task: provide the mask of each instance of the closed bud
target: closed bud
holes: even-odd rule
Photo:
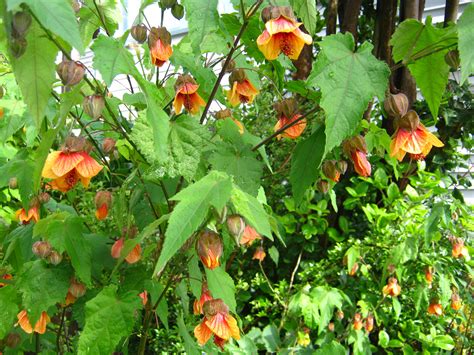
[[[209,318],[214,316],[219,313],[225,315],[229,314],[229,309],[222,299],[213,299],[206,301],[203,305],[203,312],[205,316]]]
[[[461,298],[459,296],[456,292],[453,292],[451,298],[451,308],[456,311],[460,310],[462,306]]]
[[[215,118],[218,119],[224,119],[230,117],[232,117],[232,114],[230,109],[226,108],[226,109],[218,111],[215,114]]]
[[[18,185],[17,180],[17,178],[15,177],[13,177],[9,179],[9,188],[12,189],[16,189]]]
[[[171,9],[171,12],[174,17],[179,20],[183,18],[184,14],[184,8],[183,6],[179,4],[175,4]]]
[[[86,150],[87,142],[85,138],[80,136],[76,137],[71,135],[66,138],[63,145],[61,146],[60,150],[65,153],[81,152]]]
[[[231,59],[228,64],[226,70],[227,73],[230,73],[235,69],[236,65],[235,61]]]
[[[65,60],[57,65],[56,71],[62,82],[66,86],[73,86],[79,83],[83,78],[85,74],[85,68],[83,64],[75,61]]]
[[[337,168],[340,173],[343,174],[347,171],[348,165],[347,161],[341,160],[337,162]]]
[[[245,229],[245,223],[243,219],[240,215],[232,215],[228,217],[227,218],[227,225],[231,235],[238,239],[241,237]]]
[[[389,264],[387,267],[387,270],[389,274],[393,274],[395,272],[396,268],[397,267],[393,264]]]
[[[204,230],[206,231],[201,232],[198,238],[196,246],[197,252],[202,262],[207,268],[212,269],[217,268],[220,264],[220,258],[223,252],[223,244],[221,239],[217,233],[208,230]]]
[[[336,166],[337,162],[334,160],[326,160],[322,167],[322,170],[325,176],[335,182],[338,182],[340,178],[340,173]]]
[[[18,59],[19,58],[25,53],[27,45],[27,43],[26,39],[22,38],[13,38],[11,42],[10,43],[10,49],[12,53],[13,56]]]
[[[5,345],[10,348],[14,348],[18,346],[21,341],[21,337],[19,334],[15,333],[9,333],[5,339]]]
[[[95,200],[96,210],[95,214],[97,219],[101,220],[105,219],[108,215],[110,208],[112,204],[112,196],[111,192],[107,191],[99,191],[96,193]]]
[[[404,116],[397,120],[395,122],[398,127],[405,130],[410,130],[408,131],[414,132],[420,124],[420,120],[418,114],[413,110],[409,110]]]
[[[344,318],[344,312],[342,310],[338,310],[336,313],[336,317],[340,320],[343,320]]]
[[[173,7],[177,2],[177,0],[160,0],[159,3],[161,8],[165,9],[169,9]]]
[[[328,192],[329,188],[329,184],[328,181],[324,180],[319,180],[316,185],[319,192],[324,193],[324,194]]]
[[[38,199],[41,204],[43,204],[49,202],[50,198],[50,196],[47,192],[43,192],[39,194]]]
[[[63,259],[62,254],[58,253],[59,252],[52,250],[47,259],[49,263],[53,265],[57,265],[61,263],[62,259]]]
[[[365,321],[365,330],[369,333],[373,330],[374,326],[374,318],[372,314],[370,313],[369,313]]]
[[[86,286],[74,278],[72,278],[71,281],[70,286],[68,290],[70,294],[74,296],[76,298],[82,297],[85,294],[86,290]]]
[[[98,119],[102,114],[102,112],[105,106],[105,101],[103,96],[99,95],[92,95],[90,96],[86,96],[83,101],[83,109],[85,113],[94,119]]]
[[[257,260],[261,262],[265,259],[266,255],[266,253],[263,247],[262,246],[258,246],[260,247],[257,247],[252,258],[253,260]]]
[[[147,37],[147,29],[144,25],[140,24],[141,25],[136,25],[131,27],[131,31],[130,32],[132,37],[139,43],[143,43],[146,41]]]
[[[14,14],[12,21],[13,35],[17,38],[23,38],[25,35],[31,24],[32,20],[31,16],[28,12],[24,11],[21,11]]]
[[[295,18],[292,8],[288,6],[268,6],[262,10],[262,14],[261,15],[263,22],[267,22],[272,19],[275,19],[281,16],[284,16],[288,18],[293,19]]]
[[[333,322],[330,322],[328,325],[328,329],[330,332],[334,332],[335,328],[335,326]]]
[[[280,117],[293,118],[298,112],[298,108],[296,100],[292,98],[288,98],[280,101],[274,104],[274,108],[277,112],[277,116]]]
[[[115,148],[116,142],[113,138],[105,138],[102,143],[102,148],[104,152],[104,153],[109,154],[113,152]]]
[[[459,51],[456,49],[449,51],[445,56],[445,61],[452,69],[457,70],[460,66],[460,62]]]
[[[41,258],[45,258],[49,256],[51,252],[51,245],[46,241],[36,241],[32,246],[32,252],[37,256]]]
[[[402,93],[397,94],[389,94],[385,99],[384,104],[384,108],[388,115],[393,118],[398,118],[403,116],[407,113],[409,106],[409,102],[407,96]]]

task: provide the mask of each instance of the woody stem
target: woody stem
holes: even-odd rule
[[[207,102],[200,120],[201,125],[203,123],[209,110],[211,104],[215,96],[220,85],[221,80],[225,74],[234,53],[238,46],[240,39],[248,26],[250,17],[254,15],[261,4],[262,4],[263,0],[257,0],[245,17],[241,28],[234,41],[234,43],[228,54],[216,81]]]

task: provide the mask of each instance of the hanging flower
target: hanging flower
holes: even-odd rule
[[[202,285],[201,295],[200,298],[195,300],[193,306],[193,311],[195,315],[202,314],[203,314],[203,309],[204,303],[208,301],[213,299],[213,298],[209,290],[206,282],[203,282]]]
[[[257,247],[257,249],[255,251],[252,259],[257,260],[261,262],[265,259],[266,255],[266,253],[263,247],[259,246],[261,247]]]
[[[4,287],[8,285],[8,283],[1,282],[3,280],[11,280],[13,278],[11,274],[4,274],[4,275],[0,277],[0,284],[0,288]]]
[[[469,262],[470,258],[469,252],[467,248],[464,244],[464,240],[460,238],[454,238],[452,241],[452,256],[455,258],[459,258],[464,257]]]
[[[352,325],[354,330],[361,330],[363,326],[362,318],[360,313],[355,313]]]
[[[130,264],[132,264],[138,262],[141,258],[141,252],[142,250],[140,244],[136,244],[135,246],[129,254],[125,257],[125,261]],[[116,259],[120,258],[121,257],[121,253],[124,246],[124,239],[123,237],[119,239],[112,245],[111,252],[111,256]]]
[[[296,123],[286,129],[276,137],[280,139],[283,137],[291,139],[296,139],[302,134],[305,129],[307,124],[306,119],[301,119],[302,115],[298,113],[297,102],[292,98],[284,99],[274,105],[275,110],[277,113],[278,121],[274,127],[274,131],[276,132],[288,125],[296,121]]]
[[[15,217],[20,223],[24,225],[28,224],[33,221],[33,222],[37,222],[40,218],[39,209],[38,205],[33,205],[35,206],[30,207],[27,213],[24,208],[22,208],[16,211],[15,216]]]
[[[433,273],[434,271],[432,267],[430,266],[428,266],[425,270],[425,279],[429,286],[430,288],[433,280]]]
[[[196,246],[197,252],[202,262],[207,268],[212,269],[217,268],[220,264],[220,258],[223,252],[223,244],[221,239],[218,234],[209,230],[206,230],[200,233]]]
[[[451,305],[450,305],[453,310],[457,311],[460,309],[461,309],[462,304],[461,299],[457,293],[458,292],[453,292],[451,296]]]
[[[214,342],[222,349],[225,343],[231,338],[238,340],[240,339],[240,332],[235,318],[229,314],[229,309],[221,299],[214,299],[204,302],[203,309],[204,317],[201,323],[194,329],[194,333],[200,345],[206,344],[213,335],[214,337]]]
[[[199,85],[195,81],[190,75],[182,75],[178,77],[175,86],[176,94],[173,105],[174,109],[177,114],[181,113],[183,105],[186,110],[192,114],[196,114],[200,111],[200,107],[205,107],[206,103],[197,92]]]
[[[152,62],[155,66],[159,67],[163,66],[165,62],[169,60],[173,52],[171,45],[171,35],[168,30],[164,27],[152,27],[148,36],[148,44],[150,51]]]
[[[343,144],[343,149],[346,155],[351,158],[354,168],[358,175],[365,177],[371,176],[371,166],[366,157],[367,153],[367,146],[364,137],[360,135],[358,135],[347,140]]]
[[[112,196],[111,192],[107,191],[99,191],[96,193],[95,200],[96,210],[95,215],[97,219],[102,220],[106,218],[107,216],[112,203]]]
[[[438,300],[432,300],[428,308],[428,313],[433,315],[440,316],[443,314],[443,310],[442,306],[439,302]]]
[[[148,292],[145,290],[139,294],[140,299],[141,298],[143,306],[145,306],[147,304],[148,300]]]
[[[387,285],[383,287],[383,294],[386,296],[397,297],[401,292],[401,288],[396,278],[392,277],[390,279],[389,277],[388,283]]]
[[[243,69],[235,69],[232,73],[229,78],[229,82],[231,90],[227,91],[227,98],[232,106],[236,106],[242,103],[252,103],[255,97],[259,92],[248,79]]]
[[[63,305],[65,307],[70,306],[68,305],[74,304],[77,299],[77,298],[68,291],[65,301]]]
[[[299,29],[302,23],[297,22],[293,13],[290,7],[283,6],[279,7],[275,6],[269,6],[262,11],[262,18],[265,23],[265,29],[261,35],[257,38],[257,45],[259,49],[264,55],[267,60],[274,60],[282,53],[295,61],[299,56],[305,44],[310,45],[312,42],[312,37]]]
[[[322,170],[325,176],[329,179],[335,182],[339,182],[341,173],[337,167],[337,162],[334,160],[329,160],[325,161],[322,167]]]
[[[242,245],[249,247],[254,241],[258,239],[262,239],[260,234],[252,227],[250,225],[246,225],[243,233],[241,238],[239,242]]]
[[[46,331],[46,326],[50,321],[50,319],[46,312],[43,311],[40,316],[39,320],[38,320],[33,329],[28,318],[28,316],[26,310],[22,310],[17,316],[18,320],[17,325],[21,325],[20,326],[26,333],[31,334],[33,331],[40,334],[44,334]]]
[[[374,326],[374,318],[372,314],[370,313],[369,313],[366,318],[365,321],[365,330],[369,333],[373,330]]]
[[[412,110],[399,119],[395,120],[396,131],[392,138],[390,149],[392,157],[396,157],[400,161],[402,161],[407,152],[410,154],[411,158],[416,160],[423,159],[429,154],[433,146],[438,147],[443,147],[444,145],[436,136],[429,132],[421,122],[416,112]]]
[[[70,282],[70,286],[68,290],[69,293],[76,298],[79,298],[83,296],[86,292],[86,286],[82,283],[77,280],[78,279],[72,278]]]
[[[49,184],[51,188],[62,192],[66,192],[73,188],[79,180],[87,188],[91,178],[95,176],[104,168],[99,164],[90,156],[86,150],[87,144],[83,138],[77,137],[69,137],[66,141],[64,147],[59,151],[54,151],[48,155],[41,175],[45,178],[53,179]]]
[[[231,118],[232,120],[237,126],[239,130],[239,133],[242,134],[244,133],[244,125],[237,119],[233,117],[231,111],[228,109],[217,111],[215,115],[216,119],[222,119]]]

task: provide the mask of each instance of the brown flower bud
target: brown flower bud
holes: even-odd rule
[[[325,180],[319,180],[317,183],[317,188],[319,192],[324,193],[324,194],[328,192],[329,188],[329,183]]]
[[[460,62],[459,51],[456,49],[449,51],[445,56],[445,61],[452,69],[457,70],[460,66]]]
[[[395,272],[396,268],[397,267],[393,264],[389,264],[387,267],[387,270],[389,274],[393,274]]]
[[[296,100],[293,98],[288,98],[280,101],[274,104],[274,108],[277,113],[277,116],[280,117],[293,118],[298,112],[298,108]]]
[[[171,9],[171,12],[174,17],[179,20],[183,18],[184,14],[184,8],[183,6],[179,4],[175,4]]]
[[[92,95],[90,96],[86,96],[83,101],[83,109],[85,113],[94,119],[98,119],[102,114],[102,112],[105,106],[105,101],[103,96],[99,95]]]
[[[82,297],[86,292],[86,286],[74,278],[72,278],[71,281],[69,289],[68,288],[69,293],[70,293],[76,298]]]
[[[184,85],[184,84],[189,83],[197,85],[196,81],[193,78],[193,77],[188,74],[182,74],[184,75],[179,75],[174,86],[176,92],[177,91]]]
[[[266,253],[263,247],[262,246],[258,246],[260,247],[257,247],[252,258],[252,259],[260,261],[260,262],[264,260],[266,256]]]
[[[342,310],[338,310],[336,313],[336,317],[340,320],[344,319],[344,312]]]
[[[149,34],[148,39],[148,45],[151,49],[155,43],[160,39],[162,43],[166,45],[170,45],[171,43],[171,35],[169,31],[164,27],[152,27]]]
[[[19,334],[15,333],[9,333],[5,339],[5,345],[10,348],[14,348],[18,346],[21,341],[21,337]]]
[[[328,329],[330,332],[334,332],[335,326],[333,322],[330,322],[328,325]]]
[[[202,262],[207,268],[212,269],[217,268],[220,264],[220,258],[223,252],[223,244],[221,239],[218,234],[209,230],[206,230],[200,233],[196,246],[197,252]]]
[[[139,25],[132,26],[130,31],[131,35],[135,41],[136,40],[139,43],[143,43],[146,41],[147,37],[148,29],[147,31],[147,27],[141,24]]]
[[[336,165],[336,166],[338,170],[341,174],[345,174],[346,170],[347,172],[348,165],[347,161],[343,160],[339,160]]]
[[[61,263],[63,256],[62,258],[62,254],[58,253],[59,252],[52,250],[47,259],[49,263],[50,263],[53,265],[57,265],[60,263]]]
[[[44,192],[40,193],[38,197],[39,203],[43,204],[49,202],[51,196],[47,192]]]
[[[233,83],[236,82],[243,82],[247,77],[244,69],[234,69],[229,77],[229,83],[232,88]]]
[[[240,215],[232,215],[228,217],[227,218],[227,225],[231,235],[238,239],[241,237],[245,229],[245,223],[243,219]]]
[[[85,150],[86,143],[86,139],[84,137],[68,136],[65,140],[60,150],[63,152],[68,153],[77,152],[81,152]]]
[[[12,189],[16,189],[18,185],[17,178],[15,177],[13,177],[9,179],[9,188]]]
[[[360,151],[366,154],[368,153],[367,146],[365,140],[365,139],[362,135],[358,135],[353,137],[352,137],[344,141],[342,145],[343,150],[346,155],[346,156],[351,157],[353,152],[358,151]]]
[[[340,177],[340,173],[336,166],[337,162],[334,160],[326,160],[322,167],[322,170],[325,176],[335,182],[338,182]]]
[[[222,299],[213,299],[205,302],[203,306],[203,312],[205,316],[209,318],[219,313],[224,314],[228,314],[229,310],[228,306],[224,303]]]
[[[32,246],[32,252],[37,256],[41,258],[45,258],[49,256],[51,253],[51,249],[52,251],[51,245],[46,241],[36,241]]]
[[[13,38],[10,42],[10,49],[12,53],[12,54],[15,58],[19,58],[25,53],[27,45],[27,43],[26,39],[22,38]]]
[[[105,138],[104,139],[102,143],[102,148],[104,152],[104,153],[109,154],[113,152],[115,148],[116,142],[113,138],[107,138],[109,137]]]
[[[372,314],[370,313],[369,313],[365,321],[365,330],[369,333],[373,330],[374,326],[374,318]]]
[[[404,115],[404,116],[397,120],[395,122],[398,127],[407,130],[412,131],[412,132],[416,130],[420,123],[420,120],[418,115],[415,111],[411,110]]]
[[[389,94],[385,99],[384,104],[384,108],[388,115],[393,118],[403,117],[408,111],[409,103],[407,96],[402,93],[398,94]]]
[[[295,18],[292,8],[288,6],[266,6],[262,11],[261,17],[262,17],[263,22],[267,22],[272,19],[275,19],[281,16],[284,16],[288,18],[293,19]]]
[[[12,21],[13,36],[17,38],[21,38],[25,37],[25,35],[31,24],[32,20],[31,15],[26,11],[22,11],[14,14]]]
[[[231,59],[228,64],[226,70],[227,73],[230,73],[235,69],[236,65],[235,61]]]
[[[215,114],[216,119],[224,119],[230,117],[232,117],[232,113],[230,109],[226,108],[226,109],[218,111]]]
[[[83,78],[85,74],[85,68],[83,64],[79,62],[67,60],[65,60],[57,65],[56,71],[62,82],[66,86],[73,86],[79,83]]]

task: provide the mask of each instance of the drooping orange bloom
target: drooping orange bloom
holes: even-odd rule
[[[431,286],[431,284],[433,280],[433,268],[430,266],[428,266],[425,270],[425,279],[427,283]]]
[[[339,169],[337,167],[337,162],[334,160],[328,160],[326,161],[325,161],[322,167],[322,170],[325,176],[329,179],[335,182],[339,182],[341,173]]]
[[[363,326],[362,318],[360,313],[355,313],[353,321],[353,329],[356,330],[361,330]]]
[[[265,29],[261,35],[257,38],[257,45],[259,49],[264,55],[267,60],[274,60],[282,53],[291,59],[297,60],[305,44],[310,45],[312,42],[312,37],[298,29],[303,24],[296,21],[291,8],[287,7],[272,7],[274,6],[263,9],[262,16],[265,22]]]
[[[144,307],[147,304],[148,300],[148,292],[145,290],[139,294],[139,296],[142,300],[142,303]]]
[[[235,69],[232,73],[229,78],[229,82],[232,90],[227,91],[227,97],[232,106],[236,106],[242,103],[252,103],[255,97],[259,92],[254,86],[248,79],[243,69]]]
[[[27,312],[23,309],[17,316],[18,320],[17,325],[21,325],[20,326],[26,333],[31,334],[33,331],[40,334],[44,334],[46,331],[46,326],[50,321],[50,319],[46,312],[43,311],[40,316],[39,320],[38,320],[33,329],[28,318]]]
[[[392,157],[396,157],[401,162],[408,152],[413,160],[424,159],[429,153],[433,146],[438,147],[443,147],[444,145],[437,137],[427,130],[425,126],[421,123],[416,111],[411,110],[401,118],[396,120],[395,121],[397,127],[392,139],[390,149]]]
[[[155,28],[157,27],[152,27],[148,36],[148,44],[150,51],[152,62],[155,66],[160,67],[170,58],[173,52],[171,45],[171,35],[168,30],[164,27]]]
[[[206,230],[200,233],[196,246],[197,252],[202,262],[207,268],[212,269],[217,268],[220,264],[220,258],[223,252],[223,244],[221,239],[219,235],[209,230]]]
[[[460,309],[461,309],[462,304],[461,299],[457,293],[455,292],[453,292],[451,298],[451,305],[450,305],[453,310],[457,311]]]
[[[123,237],[119,239],[112,245],[111,252],[111,256],[116,259],[120,258],[122,249],[124,244],[124,239]]]
[[[1,288],[8,285],[8,283],[1,282],[1,280],[11,280],[13,278],[11,274],[5,274],[1,277],[0,278],[0,288]]]
[[[371,175],[371,166],[367,159],[367,146],[364,137],[360,135],[357,135],[343,142],[343,149],[345,154],[350,157],[354,165],[354,169],[358,175],[362,176],[367,177]]]
[[[438,302],[440,301],[433,300],[430,304],[428,308],[428,313],[430,314],[439,316],[443,314],[443,310],[442,305]]]
[[[108,212],[112,202],[112,194],[108,191],[100,191],[96,193],[95,200],[96,210],[95,215],[97,219],[102,220],[106,218],[108,214]]]
[[[401,288],[396,278],[392,277],[388,280],[388,284],[387,285],[383,287],[383,294],[386,296],[397,297],[401,292]]]
[[[84,187],[88,187],[91,178],[95,176],[104,168],[90,156],[85,149],[87,144],[84,139],[77,137],[69,137],[66,141],[64,147],[59,151],[54,151],[49,154],[43,168],[42,177],[54,180],[50,184],[51,188],[63,192],[67,192],[76,185],[80,180]]]
[[[196,114],[199,112],[200,108],[205,106],[206,104],[197,91],[199,86],[191,76],[187,75],[181,75],[177,80],[175,86],[176,94],[173,105],[174,109],[177,114],[181,113],[183,106],[186,110],[192,114]]]
[[[294,139],[298,138],[303,132],[307,125],[306,119],[303,119],[298,122],[285,130],[277,136],[277,139],[285,138]],[[281,129],[285,126],[294,122],[298,120],[302,115],[296,114],[290,119],[284,116],[281,116],[278,121],[274,127],[274,131],[276,132]]]
[[[40,219],[39,210],[38,206],[36,205],[29,208],[28,212],[26,212],[24,208],[22,208],[16,211],[15,216],[18,221],[22,224],[28,224],[32,221],[36,222]]]
[[[244,231],[239,242],[240,244],[248,247],[249,246],[257,239],[261,239],[261,235],[252,227],[250,225],[246,225],[244,229]]]
[[[194,330],[194,334],[197,339],[199,344],[202,345],[206,344],[213,335],[214,337],[214,341],[219,347],[223,348],[224,344],[231,338],[238,340],[240,339],[240,332],[235,318],[229,314],[229,309],[221,299],[214,299],[205,302],[203,308],[204,317],[201,323]]]
[[[365,330],[369,333],[373,330],[374,326],[374,318],[372,314],[370,313],[369,313],[366,318],[365,321]]]
[[[74,303],[78,299],[68,291],[68,293],[67,293],[64,305],[64,307],[66,307]]]
[[[455,258],[459,258],[464,257],[469,262],[470,258],[469,252],[467,248],[464,244],[464,240],[460,238],[454,238],[452,242],[452,256]]]
[[[266,256],[266,253],[263,247],[259,246],[261,247],[257,247],[252,258],[252,259],[257,260],[261,261],[260,262],[264,260]]]
[[[200,298],[195,300],[193,306],[193,311],[194,315],[203,314],[203,309],[204,303],[208,301],[213,299],[213,298],[207,286],[207,282],[203,282],[202,285],[201,295]]]
[[[138,262],[141,258],[141,252],[142,250],[140,244],[137,244],[132,250],[125,258],[125,261],[130,264],[132,264]],[[112,246],[111,251],[111,256],[116,259],[120,258],[121,257],[121,253],[124,246],[124,238],[122,237],[116,241]]]

